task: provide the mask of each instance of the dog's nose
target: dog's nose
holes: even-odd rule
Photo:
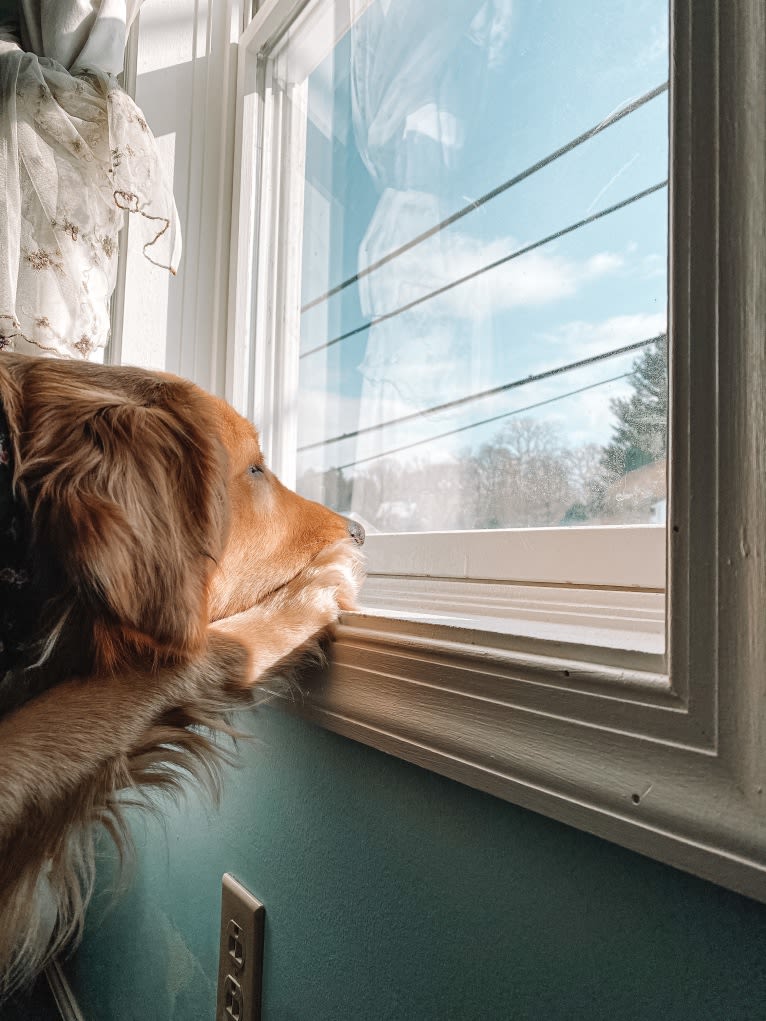
[[[350,536],[356,545],[361,546],[364,544],[365,538],[365,531],[362,525],[355,521],[347,518],[347,530]]]

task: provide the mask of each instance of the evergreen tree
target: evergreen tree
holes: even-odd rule
[[[645,349],[633,364],[630,380],[633,391],[627,398],[616,398],[611,401],[611,409],[616,421],[611,441],[604,449],[601,460],[604,481],[607,485],[628,472],[666,457],[667,441],[668,379],[667,368],[667,342],[664,336],[660,341]]]

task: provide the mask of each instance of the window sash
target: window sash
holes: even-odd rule
[[[235,299],[241,310],[236,333],[246,348],[251,334],[260,338],[256,351],[239,354],[239,383],[230,390],[230,399],[245,414],[261,423],[263,449],[270,464],[288,487],[296,486],[298,421],[297,408],[300,331],[300,271],[302,243],[307,75],[373,0],[336,0],[330,3],[283,0],[265,5],[244,32],[240,44],[240,102],[258,109],[250,114],[250,131],[243,150],[263,153],[260,181],[252,181],[253,167],[243,170],[242,179],[260,193],[257,205],[251,194],[240,197],[250,216],[254,251],[248,252]],[[643,526],[509,529],[460,532],[460,549],[451,533],[423,532],[416,535],[370,535],[366,550],[373,574],[406,574],[496,580],[656,589],[665,589],[666,559],[665,526]],[[299,20],[311,44],[298,53],[300,84],[281,84],[272,67],[294,21]],[[467,572],[457,566],[458,561],[473,565]],[[243,279],[250,272],[254,285]]]

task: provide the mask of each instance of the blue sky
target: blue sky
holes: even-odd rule
[[[376,0],[309,78],[302,300],[309,300],[560,146],[668,78],[667,3],[660,1],[574,3],[569,0],[498,0],[494,3]],[[666,189],[398,317],[301,361],[301,443],[401,415],[652,336],[664,330],[666,314]],[[481,266],[667,178],[667,96],[666,92],[598,136],[375,273],[304,314],[300,345],[304,351]],[[298,467],[330,467],[544,400],[628,371],[635,356],[624,356],[458,409],[333,445],[301,458]],[[627,390],[623,381],[528,412],[557,426],[565,443],[607,442],[611,433],[610,398]],[[502,422],[419,447],[401,457],[440,460],[490,439]],[[352,124],[352,87],[358,95],[362,94]]]

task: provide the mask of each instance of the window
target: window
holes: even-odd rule
[[[273,336],[273,391],[250,410],[272,405],[279,432],[269,450],[283,477],[301,492],[359,518],[367,530],[371,577],[365,592],[366,606],[407,608],[387,578],[408,575],[492,584],[477,612],[518,625],[519,591],[497,587],[504,582],[537,587],[529,604],[547,611],[547,584],[634,590],[636,614],[650,602],[653,649],[661,651],[665,513],[667,390],[667,0],[648,0],[607,17],[607,6],[489,4],[466,0],[441,17],[439,5],[371,2],[351,5],[328,1],[308,4],[276,42],[258,72],[264,105],[263,140],[274,161],[264,172],[255,249],[279,251],[258,278],[252,336]],[[622,628],[631,599],[614,614],[591,601],[587,620]],[[422,584],[417,598],[421,607],[443,617],[447,603]],[[259,315],[268,293],[280,311],[279,321]],[[599,529],[574,537],[561,525]]]
[[[301,242],[296,482],[301,492],[357,514],[372,532],[421,532],[594,523],[648,523],[665,494],[664,458],[666,442],[667,3],[663,0],[617,8],[612,4],[454,4],[446,15],[435,0],[414,4],[372,0],[324,55],[310,10],[274,53],[272,88],[292,93],[301,126],[302,193],[291,207]],[[619,399],[629,440],[615,440],[611,405]]]
[[[239,39],[228,382],[229,399],[259,422],[274,469],[304,492],[358,514],[368,528],[371,572],[361,611],[342,622],[332,668],[300,710],[329,727],[754,895],[766,898],[766,832],[759,807],[766,763],[760,752],[760,692],[766,659],[740,625],[766,609],[766,593],[756,563],[766,532],[756,450],[764,423],[758,317],[765,307],[757,261],[763,223],[764,138],[755,110],[765,54],[756,0],[719,11],[672,0],[670,45],[660,0],[627,5],[460,2],[449,7],[384,0],[265,0]],[[670,432],[665,431],[669,376]]]

